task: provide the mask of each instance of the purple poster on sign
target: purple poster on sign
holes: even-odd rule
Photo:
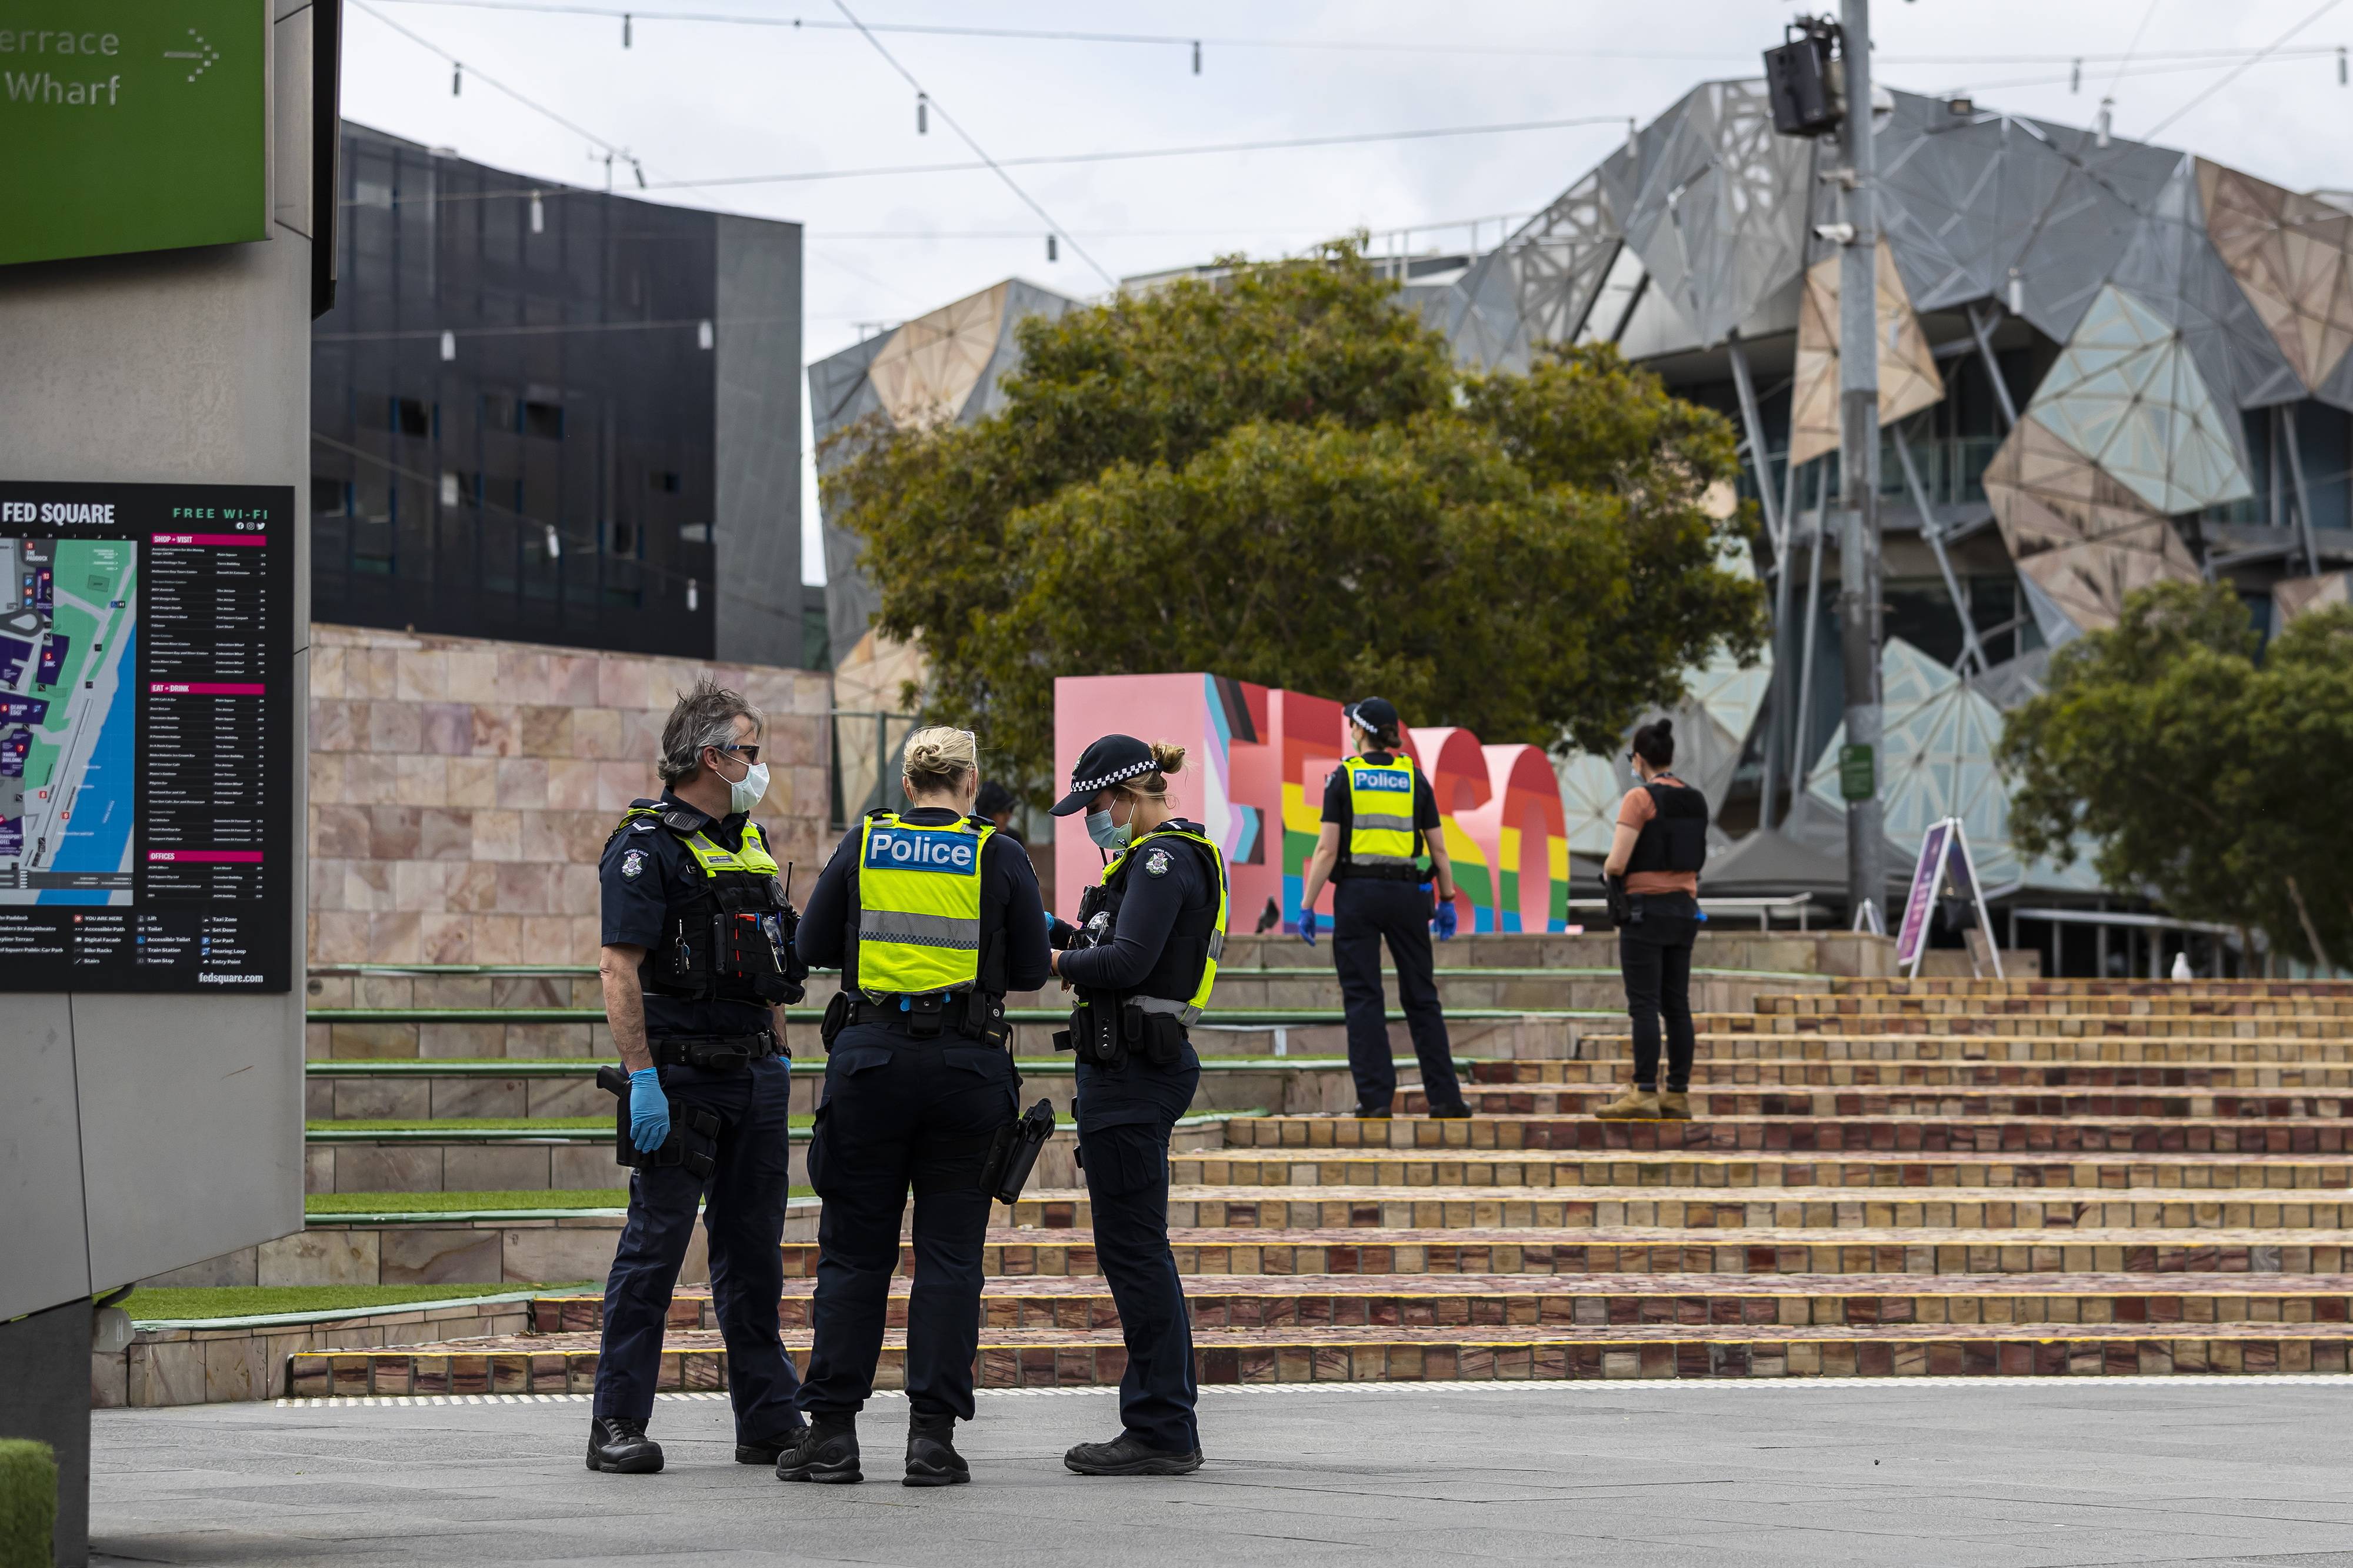
[[[1898,939],[1897,963],[1907,966],[1916,964],[1926,944],[1929,921],[1936,884],[1943,865],[1953,827],[1951,819],[1933,823],[1925,836],[1912,881]]]

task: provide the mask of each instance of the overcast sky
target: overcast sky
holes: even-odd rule
[[[1018,0],[849,0],[865,22],[1173,35],[1206,39],[1197,77],[1188,46],[879,34],[881,42],[991,156],[1008,158],[1623,115],[1650,121],[1699,79],[1752,74],[1794,8],[1784,0],[1458,0],[1444,8],[1394,0],[1260,5],[1220,0],[1094,5]],[[487,163],[586,184],[604,178],[585,132],[631,151],[655,183],[965,161],[971,156],[939,115],[918,135],[915,92],[857,32],[661,19],[662,11],[842,24],[829,0],[647,0],[625,51],[617,17],[520,14],[420,0],[349,0],[343,104],[347,117]],[[1526,214],[1549,201],[1624,137],[1618,125],[1013,170],[1015,180],[1113,278],[1223,253],[1282,253],[1356,226],[1385,231],[1459,222]],[[2233,68],[2167,56],[2267,46],[2319,10],[2287,49],[2353,44],[2353,11],[2310,0],[1882,0],[1873,24],[1884,83],[1924,92],[1970,89],[1987,104],[2086,125],[2112,95],[2117,132],[2141,138]],[[1100,292],[1103,279],[1068,245],[1049,263],[1042,223],[999,178],[984,172],[845,177],[653,192],[660,199],[806,224],[807,357],[821,359],[872,331],[1015,275],[1072,295]],[[2295,188],[2353,185],[2353,98],[2333,53],[2255,63],[2156,137]],[[362,8],[363,5],[472,68],[463,93],[451,96],[449,65]],[[501,81],[580,128],[571,131],[489,86]],[[822,575],[811,491],[807,573]],[[1460,227],[1426,243],[1461,246]]]

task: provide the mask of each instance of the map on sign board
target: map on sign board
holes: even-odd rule
[[[281,487],[0,483],[0,991],[286,991],[291,984],[296,864],[293,533],[299,523],[292,490]]]

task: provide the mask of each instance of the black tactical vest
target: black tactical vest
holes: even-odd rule
[[[1698,872],[1704,868],[1707,853],[1706,832],[1709,817],[1703,793],[1686,784],[1672,784],[1654,782],[1644,785],[1657,809],[1651,820],[1644,824],[1625,868],[1628,874],[1646,872]]]

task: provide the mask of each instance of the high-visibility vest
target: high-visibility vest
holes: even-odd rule
[[[1398,753],[1388,763],[1375,763],[1362,757],[1351,757],[1342,763],[1347,776],[1351,815],[1348,851],[1351,863],[1356,866],[1416,868],[1414,813],[1416,770],[1410,758]]]
[[[789,910],[777,881],[780,868],[767,849],[761,828],[747,819],[743,826],[739,849],[728,850],[707,834],[708,820],[696,813],[685,818],[707,825],[684,831],[669,819],[677,813],[656,803],[630,806],[614,830],[615,836],[656,822],[687,849],[705,879],[691,895],[664,909],[664,939],[649,952],[639,967],[641,988],[651,994],[755,1002],[765,1005],[798,997],[798,985],[787,979],[789,933],[784,922]]]
[[[911,825],[890,810],[878,810],[862,821],[859,869],[858,984],[861,990],[918,995],[971,987],[979,978],[983,847],[996,831],[994,825],[968,817],[948,825]]]
[[[1134,862],[1137,852],[1159,839],[1181,839],[1204,848],[1216,872],[1217,905],[1214,923],[1208,938],[1205,961],[1198,979],[1189,996],[1182,999],[1137,994],[1126,999],[1144,1012],[1169,1014],[1187,1027],[1203,1015],[1211,995],[1228,928],[1229,892],[1226,864],[1217,843],[1201,835],[1173,826],[1164,826],[1138,837],[1105,866],[1101,880],[1107,888]]]

